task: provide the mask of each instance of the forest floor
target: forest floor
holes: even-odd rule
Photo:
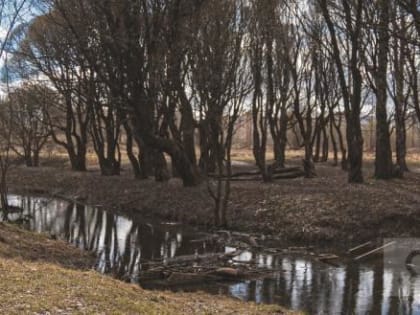
[[[266,184],[259,181],[245,182],[233,182],[228,217],[231,229],[251,233],[271,235],[278,239],[289,243],[311,245],[332,245],[349,246],[356,243],[384,237],[420,237],[420,160],[418,154],[409,154],[409,166],[412,172],[406,174],[404,179],[396,179],[388,181],[376,180],[372,177],[373,171],[372,156],[367,155],[365,168],[365,184],[347,184],[347,173],[329,163],[316,163],[317,178],[312,179],[303,178],[280,180]],[[56,195],[79,200],[89,204],[100,205],[109,210],[132,215],[150,216],[166,220],[175,220],[190,224],[212,226],[213,204],[206,184],[192,188],[184,188],[178,179],[173,179],[166,183],[157,183],[152,180],[134,180],[129,165],[125,165],[121,177],[102,177],[97,169],[84,173],[72,172],[62,166],[52,165],[38,168],[18,167],[11,169],[9,176],[10,191],[15,193]],[[246,170],[253,169],[250,152],[236,152],[233,158],[237,161],[235,170]],[[301,165],[301,152],[290,151],[288,155],[289,166]]]
[[[88,269],[95,263],[93,256],[61,241],[49,239],[46,235],[29,232],[12,225],[0,223],[0,314],[137,314],[171,314],[292,314],[277,306],[250,304],[229,298],[201,293],[174,293],[158,291],[146,291],[135,285],[128,284]]]

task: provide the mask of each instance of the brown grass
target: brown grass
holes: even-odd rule
[[[47,235],[35,233],[30,233],[16,226],[2,223],[0,223],[0,257],[7,259],[16,259],[43,263],[52,263],[66,268],[87,270],[91,268],[95,262],[95,258],[93,254],[78,249],[62,241],[50,239]]]

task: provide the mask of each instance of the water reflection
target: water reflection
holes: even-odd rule
[[[190,239],[197,238],[197,233],[185,227],[162,224],[152,224],[140,222],[135,222],[122,216],[115,215],[94,207],[90,207],[59,200],[42,198],[31,198],[15,196],[11,196],[9,201],[11,205],[22,208],[24,212],[8,214],[11,221],[28,218],[28,229],[39,232],[46,232],[58,238],[64,239],[81,249],[95,252],[98,258],[96,265],[97,270],[104,273],[112,273],[122,278],[136,282],[141,266],[142,261],[159,260],[165,260],[178,255],[199,254],[217,250],[208,244],[197,242],[191,243]]]
[[[234,260],[253,264],[273,270],[273,274],[265,279],[249,280],[236,283],[208,283],[197,286],[172,287],[173,290],[204,290],[212,293],[232,295],[243,300],[251,300],[260,303],[276,303],[297,310],[302,310],[312,314],[420,314],[420,279],[411,277],[409,273],[397,273],[379,260],[372,263],[359,265],[351,264],[335,267],[323,264],[310,258],[289,256],[267,255],[249,252],[244,252]],[[181,255],[199,254],[216,251],[231,251],[235,248],[219,248],[217,244],[205,242],[190,242],[203,237],[198,232],[184,226],[156,224],[133,220],[106,212],[94,207],[87,207],[53,199],[12,196],[10,200],[12,205],[24,208],[23,212],[9,214],[11,220],[24,219],[29,229],[40,232],[46,232],[68,241],[81,249],[93,251],[98,257],[96,267],[101,272],[114,274],[121,278],[136,282],[144,260],[164,260]]]
[[[420,314],[420,279],[410,279],[407,273],[400,280],[395,282],[396,277],[393,270],[384,269],[382,262],[376,260],[374,264],[358,265],[349,265],[341,267],[333,267],[314,261],[293,257],[271,257],[271,268],[282,271],[276,273],[271,277],[262,280],[248,281],[237,284],[227,285],[219,284],[218,292],[232,295],[243,300],[250,300],[265,303],[273,303],[283,305],[296,310],[304,310],[311,314],[405,314]],[[399,287],[411,288],[411,292],[401,292],[400,296],[395,295]],[[258,255],[252,259],[260,259]],[[224,290],[219,290],[222,285]],[[211,291],[215,292],[214,287]]]

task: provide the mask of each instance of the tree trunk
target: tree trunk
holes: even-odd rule
[[[322,152],[321,162],[327,162],[329,157],[329,140],[326,128],[326,124],[324,124],[322,130],[323,139]]]
[[[25,163],[27,167],[33,167],[33,162],[32,157],[30,152],[25,152],[24,157]]]
[[[168,169],[166,160],[163,152],[156,149],[152,149],[144,143],[142,143],[140,149],[140,160],[141,178],[147,178],[150,176],[154,176],[156,181],[160,182],[169,180],[170,176],[170,173]],[[172,162],[174,163],[173,157]],[[177,165],[172,165],[175,167]]]
[[[170,174],[168,169],[166,160],[164,155],[163,152],[155,150],[153,153],[153,157],[154,165],[153,164],[155,180],[159,182],[164,182],[169,180],[170,178]]]
[[[389,39],[388,25],[389,21],[389,0],[381,0],[379,6],[380,13],[379,32],[378,68],[375,79],[376,83],[376,143],[375,166],[375,177],[379,179],[389,179],[393,177],[392,155],[388,122],[387,115],[387,74]]]
[[[401,172],[405,172],[409,170],[406,161],[406,116],[407,106],[404,94],[405,79],[404,76],[404,70],[406,62],[406,40],[404,36],[406,33],[406,27],[405,18],[401,16],[401,25],[398,25],[397,18],[397,8],[394,9],[393,23],[395,31],[398,32],[398,37],[394,39],[394,54],[395,82],[396,87],[395,96],[395,115],[396,137],[396,152],[397,164]]]
[[[9,208],[8,199],[7,194],[8,196],[7,181],[7,167],[9,166],[2,166],[0,184],[0,201],[1,209],[3,213],[3,220],[6,221],[8,220],[8,212]]]
[[[134,144],[132,132],[128,125],[128,123],[124,123],[124,128],[126,132],[126,151],[132,167],[135,178],[138,179],[142,178],[141,168],[140,165],[138,157],[134,154],[133,147]]]
[[[312,178],[316,177],[315,167],[313,157],[312,149],[312,145],[310,139],[307,139],[305,145],[305,157],[303,161],[303,165],[305,176],[305,178]]]
[[[153,164],[153,160],[152,151],[144,142],[140,141],[138,141],[140,145],[139,146],[139,151],[140,149],[139,156],[139,163],[141,171],[141,178],[146,179],[154,175]]]
[[[313,158],[314,162],[319,162],[320,160],[321,142],[321,128],[322,128],[320,120],[319,119],[315,128],[315,153]]]
[[[355,23],[347,23],[350,43],[350,69],[352,94],[349,88],[350,82],[347,82],[343,61],[341,57],[336,28],[330,15],[329,4],[326,0],[319,1],[321,10],[330,33],[333,53],[332,53],[337,69],[340,86],[342,93],[347,125],[346,128],[346,134],[348,150],[349,166],[348,181],[351,183],[363,183],[363,177],[362,169],[363,159],[363,140],[360,121],[362,80],[359,64],[360,41],[363,6],[363,1],[359,0],[355,2],[353,10],[350,4],[343,0],[344,15],[346,20],[355,19]]]
[[[106,176],[113,176],[120,175],[120,162],[118,161],[113,157],[109,157],[107,158],[103,157],[99,157],[98,156],[101,173],[101,175]]]
[[[189,102],[186,98],[184,94],[182,94],[182,104],[181,108],[182,118],[181,126],[182,134],[182,138],[183,144],[186,154],[191,162],[191,163],[196,164],[195,141],[194,137],[195,127],[195,123],[193,115],[193,111]]]
[[[190,162],[187,156],[180,150],[175,150],[172,155],[172,160],[176,169],[183,181],[184,187],[190,187],[198,185],[201,181],[201,175],[196,166]]]
[[[203,173],[207,174],[216,172],[216,160],[212,144],[212,140],[210,134],[210,123],[207,117],[200,124],[199,130],[200,138],[200,153],[199,166]]]
[[[330,118],[329,129],[332,146],[333,147],[334,163],[333,165],[336,166],[338,165],[338,146],[335,138],[334,131],[334,124],[333,120],[335,119],[334,116],[333,112],[330,112]]]
[[[34,150],[33,151],[33,166],[35,167],[39,167],[39,160],[40,150],[38,149]]]
[[[341,155],[341,166],[342,170],[347,171],[348,169],[348,163],[346,145],[345,147],[344,138],[341,129],[341,127],[342,117],[340,113],[339,121],[336,125],[334,121],[334,127],[336,131],[338,138],[340,147]]]
[[[288,118],[286,104],[282,104],[282,106],[280,115],[280,122],[279,131],[277,136],[277,140],[275,144],[275,159],[278,167],[283,168],[285,167],[285,161],[286,157],[285,155],[287,143],[287,136]]]
[[[83,172],[87,171],[86,162],[86,150],[84,149],[80,149],[80,147],[77,153],[72,150],[68,150],[67,149],[70,160],[71,165],[71,169],[74,171],[78,171]]]
[[[353,119],[347,123],[347,131],[348,153],[348,158],[349,168],[348,179],[350,183],[363,183],[363,175],[362,171],[363,159],[363,140],[361,128],[359,115],[354,115]],[[355,124],[352,127],[351,124]]]

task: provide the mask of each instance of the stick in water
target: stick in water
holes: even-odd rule
[[[364,243],[348,250],[348,253],[351,253],[357,250],[367,246],[371,244],[370,240],[369,242]]]
[[[395,242],[391,242],[384,245],[380,247],[370,251],[366,253],[356,257],[355,260],[360,260],[360,259],[377,252],[390,246],[395,244],[397,242],[393,241]]]

